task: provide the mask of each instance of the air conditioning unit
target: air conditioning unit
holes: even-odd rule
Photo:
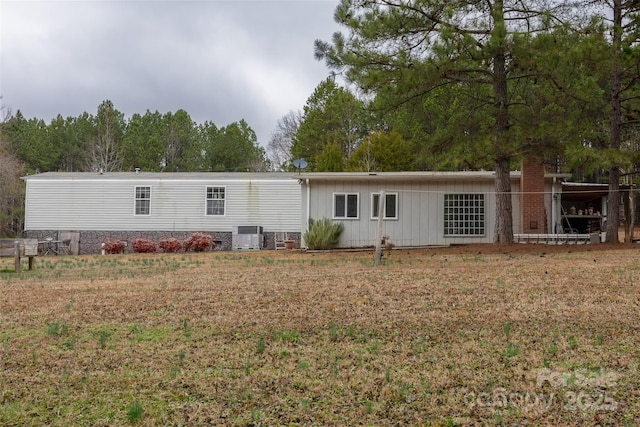
[[[263,246],[263,230],[262,226],[235,226],[232,235],[232,250],[260,250]]]

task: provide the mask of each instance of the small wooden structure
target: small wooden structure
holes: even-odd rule
[[[28,269],[32,271],[33,265],[33,260],[38,252],[38,243],[37,239],[0,239],[0,257],[9,257],[11,256],[15,258],[15,270],[18,274],[21,270],[21,257],[28,257]]]

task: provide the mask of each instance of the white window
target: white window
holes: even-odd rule
[[[226,191],[226,187],[220,187],[208,186],[206,189],[206,215],[225,215]]]
[[[444,194],[444,236],[485,236],[485,199],[484,194]]]
[[[335,219],[359,219],[359,193],[334,193],[333,215]]]
[[[385,193],[385,206],[384,219],[398,219],[398,193]],[[379,211],[380,193],[372,193],[371,204],[371,219],[378,219]]]
[[[135,209],[134,211],[135,215],[150,215],[151,188],[150,186],[135,186]]]

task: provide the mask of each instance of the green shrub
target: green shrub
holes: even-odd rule
[[[338,244],[342,233],[344,229],[344,225],[340,222],[333,222],[327,218],[322,218],[317,220],[309,219],[309,225],[307,230],[304,234],[304,239],[308,248],[314,250],[323,250],[335,248]]]

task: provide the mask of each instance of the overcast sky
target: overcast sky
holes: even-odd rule
[[[60,113],[63,117],[78,116],[85,111],[95,116],[99,103],[108,99],[128,118],[135,113],[144,114],[147,110],[165,113],[185,109],[196,123],[210,121],[221,127],[244,118],[257,135],[259,142],[265,147],[278,119],[292,110],[301,110],[315,87],[330,74],[324,63],[316,61],[313,56],[314,39],[330,40],[332,33],[340,29],[333,20],[333,12],[339,0],[254,1],[220,0],[181,1],[73,0],[60,1],[0,0],[0,91],[2,102],[15,113],[19,109],[26,118],[42,118],[48,123]]]

